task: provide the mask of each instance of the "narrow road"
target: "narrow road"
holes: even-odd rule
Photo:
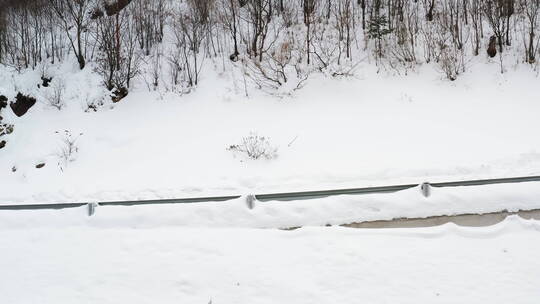
[[[427,227],[437,226],[451,222],[461,226],[478,227],[490,226],[498,223],[502,221],[507,217],[511,215],[517,215],[525,219],[531,219],[540,220],[540,209],[515,212],[508,212],[506,211],[482,214],[470,214],[447,216],[436,216],[424,218],[409,218],[389,220],[379,221],[373,221],[356,223],[344,224],[340,226],[355,228],[404,228]]]

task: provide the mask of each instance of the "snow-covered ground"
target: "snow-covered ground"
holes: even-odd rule
[[[446,188],[433,188],[432,194],[426,199],[418,187],[394,193],[362,195],[347,195],[308,200],[286,201],[255,202],[250,210],[245,197],[224,202],[127,206],[98,206],[93,216],[88,217],[88,210],[86,206],[71,209],[55,210],[24,210],[18,211],[0,210],[0,229],[31,229],[35,227],[96,227],[119,228],[127,227],[136,228],[190,227],[235,228],[286,228],[302,226],[323,226],[328,224],[335,225],[378,220],[391,220],[397,218],[421,218],[433,216],[468,214],[481,214],[507,210],[512,212],[523,210],[540,209],[540,182],[529,182],[517,184]]]
[[[214,304],[233,303],[465,303],[537,303],[540,296],[540,222],[511,217],[498,225],[480,228],[466,228],[449,224],[433,228],[368,230],[334,227],[306,228],[290,231],[228,228],[224,229],[167,227],[146,229],[93,227],[35,227],[31,229],[0,229],[0,295],[2,304],[37,303],[131,303],[210,303]]]
[[[146,0],[124,17],[116,17],[114,35],[107,37],[106,26],[69,27],[64,19],[65,32],[36,10],[10,10],[6,42],[13,53],[0,64],[0,94],[13,101],[18,92],[38,99],[26,115],[17,118],[9,106],[1,111],[1,124],[13,124],[15,131],[0,138],[0,205],[76,202],[89,203],[80,207],[51,210],[10,210],[0,207],[0,304],[147,303],[194,303],[210,304],[305,303],[538,303],[540,298],[540,221],[510,216],[494,226],[471,228],[449,224],[427,228],[389,229],[352,229],[343,224],[396,219],[465,214],[475,214],[461,217],[489,223],[507,211],[531,210],[537,220],[540,208],[540,182],[436,188],[426,198],[419,186],[392,193],[346,195],[295,201],[251,201],[253,194],[536,175],[540,175],[540,64],[523,53],[534,30],[523,14],[525,6],[507,16],[506,42],[496,57],[486,56],[487,38],[493,51],[492,27],[483,20],[471,6],[475,37],[485,41],[473,40],[464,5],[465,26],[451,16],[461,16],[455,3],[436,8],[435,20],[418,23],[419,6],[399,16],[400,27],[379,15],[379,4],[365,31],[355,22],[346,27],[346,55],[342,55],[344,22],[355,20],[341,2],[335,10],[329,5],[325,19],[308,21],[317,9],[303,6],[303,21],[289,23],[299,11],[281,9],[263,35],[243,18],[253,18],[255,6],[248,5],[232,15],[233,36],[241,51],[229,58],[232,47],[227,30],[227,1],[206,7],[212,15],[195,1],[172,1],[167,9]],[[243,195],[237,199],[221,202],[119,206],[92,204],[106,201],[216,196]],[[81,71],[69,46],[62,46],[65,34],[82,29],[87,40],[85,68]],[[264,137],[269,156],[254,160],[243,155],[239,145],[249,135]],[[129,95],[115,104],[103,84],[114,77],[114,87],[129,86]],[[50,35],[53,40],[41,58],[31,42]],[[245,45],[251,38],[277,36],[260,42],[260,52]],[[160,36],[128,59],[133,46]],[[206,41],[186,44],[190,32]],[[159,26],[151,36],[145,17]],[[28,24],[35,24],[29,35],[17,36]],[[35,71],[9,68],[35,64]],[[115,35],[116,44],[109,48],[105,42]],[[484,12],[487,20],[493,13],[500,19],[500,12]],[[413,225],[419,220],[393,221]],[[201,66],[198,79],[190,77]],[[129,70],[134,76],[132,80],[124,79]],[[105,75],[107,62],[113,74]],[[380,33],[388,21],[388,33]],[[51,77],[50,87],[41,83]],[[90,15],[99,17],[95,6]],[[312,53],[320,63],[309,59]]]
[[[66,107],[59,111],[39,101],[49,90],[37,87],[40,72],[0,73],[0,93],[12,99],[18,90],[38,97],[38,104],[20,119],[5,108],[3,120],[15,124],[15,132],[7,136],[8,144],[0,152],[0,204],[117,200],[260,193],[481,178],[540,174],[540,93],[537,74],[522,65],[499,74],[497,62],[477,64],[455,82],[446,81],[430,66],[423,66],[405,76],[376,73],[372,64],[359,65],[355,77],[333,78],[314,74],[302,89],[280,99],[249,88],[247,98],[237,69],[209,65],[199,88],[187,95],[149,91],[140,82],[120,104],[107,102],[96,111],[85,112],[86,104],[103,96],[99,78],[88,69],[79,72],[76,65],[68,62],[50,69],[55,78],[63,77],[66,83]],[[88,216],[86,207],[58,210],[0,211],[0,303],[237,303],[536,303],[540,296],[540,222],[512,217],[494,226],[478,228],[458,227],[452,224],[430,228],[370,230],[318,226],[397,218],[540,209],[540,182],[514,184],[445,188],[435,188],[427,199],[417,187],[394,193],[335,197],[285,202],[256,202],[250,210],[244,197],[228,202],[131,206],[98,206],[93,216]],[[226,150],[254,130],[278,148],[276,159],[248,160]],[[74,136],[78,151],[67,165],[58,157],[66,129]],[[304,226],[294,231],[256,228],[283,228]]]
[[[0,75],[0,92],[12,99],[18,90],[38,96],[38,104],[21,118],[15,117],[8,108],[3,111],[4,120],[15,124],[15,132],[7,136],[8,144],[0,153],[0,178],[4,191],[0,191],[0,203],[33,203],[221,195],[379,185],[398,183],[540,174],[540,118],[540,93],[537,74],[526,66],[508,64],[506,74],[500,74],[497,62],[477,64],[455,82],[444,80],[430,64],[402,76],[376,72],[372,63],[358,65],[355,77],[335,78],[314,74],[303,88],[290,97],[276,98],[251,88],[246,98],[241,77],[235,69],[221,67],[219,62],[208,63],[199,87],[192,93],[180,96],[172,93],[149,91],[139,82],[128,96],[116,105],[108,103],[96,112],[84,112],[86,103],[102,95],[99,78],[88,69],[80,72],[72,61],[51,68],[49,73],[66,80],[66,107],[60,112],[39,101],[47,89],[38,87],[39,71],[27,72],[20,75],[5,72]],[[235,156],[226,148],[248,135],[251,130],[268,137],[278,149],[278,158],[270,160],[246,160]],[[61,170],[58,165],[63,130],[68,130],[77,138],[78,153],[75,160]],[[34,165],[45,162],[45,168],[37,169]]]

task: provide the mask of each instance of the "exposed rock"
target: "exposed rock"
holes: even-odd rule
[[[496,56],[497,52],[497,40],[496,36],[491,36],[489,41],[489,45],[487,50],[487,54],[492,58]]]
[[[17,170],[16,166],[13,166],[11,170],[12,172],[16,172]]]
[[[6,96],[2,95],[0,95],[0,110],[6,107],[7,107],[7,102],[8,100]]]
[[[30,96],[24,95],[23,94],[19,92],[16,97],[16,99],[15,103],[11,102],[10,106],[14,113],[19,117],[23,116],[36,102],[36,99]]]
[[[90,18],[93,20],[103,17],[104,15],[103,11],[99,8],[96,7],[91,13]]]
[[[115,103],[119,101],[128,95],[128,91],[127,88],[123,87],[117,89],[113,92],[112,101]]]
[[[43,168],[45,165],[45,163],[40,163],[35,166],[37,169]]]
[[[100,5],[94,7],[90,13],[90,19],[94,20],[105,16],[105,14],[108,16],[112,16],[117,14],[129,4],[133,0],[110,0],[106,1],[102,1]]]
[[[132,1],[130,0],[116,0],[116,1],[109,4],[110,3],[105,3],[104,6],[107,16],[112,16],[118,13],[124,8]]]
[[[42,76],[41,78],[42,82],[42,86],[44,87],[48,87],[51,81],[52,81],[52,77],[47,78],[47,77]]]
[[[4,148],[6,146],[6,142],[7,141],[3,140],[1,141],[0,142],[0,149]]]
[[[13,125],[11,124],[0,124],[0,136],[7,135],[7,134],[11,134],[13,131]]]

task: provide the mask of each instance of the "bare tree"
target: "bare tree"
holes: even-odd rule
[[[221,0],[221,8],[220,17],[222,21],[222,24],[229,33],[233,41],[233,53],[229,55],[229,59],[233,61],[237,61],[239,53],[238,40],[238,34],[239,30],[238,27],[239,23],[239,19],[238,4],[236,0]]]
[[[152,47],[157,43],[161,42],[163,38],[163,34],[168,6],[168,1],[164,0],[138,0],[133,2],[132,15],[133,13],[133,24],[135,25],[137,33],[137,38],[140,49],[144,50],[145,55],[150,55]]]
[[[3,6],[0,15],[0,62],[14,67],[18,70],[25,68],[35,68],[42,59],[52,52],[56,51],[57,45],[48,43],[48,38],[50,33],[56,33],[56,27],[49,22],[46,0],[21,0],[8,2]]]
[[[438,18],[434,18],[433,22],[425,28],[424,37],[426,42],[426,46],[438,67],[448,80],[453,81],[457,79],[458,75],[465,71],[465,60],[464,49],[457,38],[455,38],[455,33],[451,29],[454,25],[450,12],[442,14]]]
[[[184,80],[189,88],[198,84],[204,58],[200,53],[205,49],[201,47],[207,33],[208,22],[206,12],[199,7],[190,1],[189,11],[178,14],[174,21],[175,26],[178,30],[175,33],[175,52],[171,61],[175,64],[173,66],[183,72]]]
[[[102,16],[97,23],[97,39],[99,47],[99,52],[97,60],[97,71],[102,75],[104,83],[108,90],[115,89],[114,94],[113,101],[118,101],[127,95],[131,80],[139,73],[139,58],[136,51],[138,46],[138,33],[133,23],[133,13],[129,8],[118,11],[114,16]]]
[[[246,6],[248,10],[249,20],[248,18],[250,40],[248,47],[249,54],[254,57],[259,57],[259,61],[262,61],[263,55],[265,48],[265,43],[272,15],[272,0],[250,0]]]
[[[302,0],[303,8],[303,17],[304,23],[306,27],[306,47],[307,59],[307,63],[310,64],[310,57],[311,53],[310,48],[312,36],[312,25],[314,21],[317,12],[319,1],[317,0]]]
[[[1,9],[3,10],[0,10],[0,63],[4,62],[4,56],[5,58],[7,51],[8,53],[7,46],[8,35],[7,30],[7,12],[5,9]]]
[[[509,35],[509,20],[514,11],[513,0],[484,0],[482,8],[486,18],[497,40],[499,48],[499,52],[503,52],[503,45],[506,37],[506,44],[510,46]]]
[[[53,9],[68,38],[70,44],[79,64],[79,69],[84,69],[86,62],[86,40],[84,36],[88,29],[89,24],[91,20],[90,15],[92,0],[50,0]]]
[[[335,12],[336,24],[336,28],[338,32],[339,49],[338,58],[338,64],[344,51],[346,58],[351,58],[351,45],[354,38],[354,24],[355,18],[354,13],[353,4],[352,0],[336,0]]]
[[[538,16],[540,12],[540,0],[520,0],[520,5],[523,12],[526,18],[528,25],[528,42],[526,48],[526,53],[527,61],[532,64],[536,61],[536,53],[538,49],[538,43],[535,47],[535,39],[536,33],[535,31],[538,25]]]
[[[424,0],[424,5],[426,8],[426,17],[427,21],[433,21],[434,16],[435,0]]]
[[[473,36],[473,55],[475,56],[479,55],[479,51],[481,43],[483,37],[482,20],[482,15],[483,17],[482,11],[481,0],[469,0],[470,2],[469,7],[471,8],[467,11],[469,12],[472,28]]]

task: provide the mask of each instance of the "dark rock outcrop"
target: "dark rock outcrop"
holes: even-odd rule
[[[491,36],[489,41],[489,45],[487,50],[487,54],[492,58],[496,56],[497,52],[497,40],[496,36]]]
[[[106,14],[109,16],[115,15],[128,5],[131,1],[132,0],[116,0],[116,1],[110,4],[107,3],[106,2],[104,6]]]
[[[128,95],[128,91],[127,88],[123,87],[122,87],[118,89],[116,89],[113,93],[112,100],[114,103],[118,102],[122,99]]]
[[[99,5],[94,8],[90,13],[90,18],[93,20],[98,19],[105,16],[105,14],[108,16],[112,16],[117,14],[129,4],[132,0],[115,0],[113,1],[104,1]]]
[[[0,124],[0,136],[11,134],[13,131],[13,125],[11,124]]]
[[[6,107],[7,107],[7,102],[8,100],[6,96],[2,95],[0,95],[0,110]]]
[[[46,77],[42,76],[41,78],[42,82],[42,86],[44,87],[48,87],[51,81],[52,81],[52,77]]]
[[[16,97],[16,101],[10,103],[10,106],[14,113],[19,117],[20,117],[27,113],[28,110],[36,103],[36,99],[30,96],[24,95],[23,94],[19,92]]]

